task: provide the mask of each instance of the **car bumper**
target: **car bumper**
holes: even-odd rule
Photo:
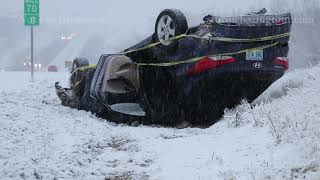
[[[259,96],[273,83],[284,75],[285,70],[281,68],[277,69],[273,68],[266,68],[262,70],[246,68],[234,68],[230,67],[228,68],[222,68],[209,71],[197,75],[180,77],[178,81],[180,94],[179,95],[178,100],[184,108],[190,109],[193,108],[197,111],[202,110],[210,110],[210,108],[217,107],[223,108],[228,107],[232,107],[240,103],[241,100],[246,99],[251,102]]]

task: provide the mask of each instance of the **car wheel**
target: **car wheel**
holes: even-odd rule
[[[89,64],[89,63],[88,59],[84,58],[77,58],[73,61],[71,73],[78,68],[82,67],[90,65]]]
[[[155,34],[156,38],[162,45],[167,46],[173,44],[173,38],[184,33],[188,30],[188,24],[186,18],[183,13],[179,10],[175,9],[167,9],[163,11],[162,11],[158,17],[156,22],[155,29]]]

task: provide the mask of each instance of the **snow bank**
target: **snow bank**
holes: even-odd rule
[[[319,105],[320,99],[320,65],[306,69],[298,70],[288,73],[268,90],[252,105],[245,103],[232,110],[226,110],[226,117],[215,125],[207,129],[179,129],[148,127],[144,126],[134,127],[109,123],[86,112],[74,110],[61,106],[55,94],[53,85],[55,81],[67,80],[67,74],[38,74],[36,83],[29,83],[24,79],[30,74],[1,72],[0,78],[6,76],[8,81],[12,80],[25,87],[0,88],[0,178],[5,179],[102,179],[106,178],[145,179],[206,179],[280,179],[320,179],[320,109]]]
[[[273,152],[278,153],[270,166],[279,166],[283,168],[279,169],[269,169],[271,175],[275,170],[280,172],[281,176],[270,176],[281,179],[282,176],[288,179],[297,176],[298,179],[306,177],[306,179],[319,179],[320,177],[320,129],[320,94],[320,65],[306,69],[300,69],[288,74],[276,83],[257,100],[252,107],[248,103],[244,103],[235,109],[228,112],[229,113],[237,114],[236,118],[232,122],[232,126],[242,127],[243,126],[249,126],[252,128],[263,128],[268,127],[269,131],[273,138],[274,143]]]

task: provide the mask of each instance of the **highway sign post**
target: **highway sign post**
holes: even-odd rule
[[[25,26],[30,26],[31,28],[31,76],[32,82],[34,79],[34,52],[33,33],[33,27],[35,26],[39,26],[40,24],[40,0],[24,0],[24,22]]]

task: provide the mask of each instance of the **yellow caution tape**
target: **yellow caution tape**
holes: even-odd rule
[[[83,77],[78,81],[77,81],[73,87],[74,88],[78,87],[84,79],[84,77]]]
[[[207,40],[212,41],[231,42],[258,42],[267,41],[284,38],[290,36],[290,33],[286,33],[270,36],[262,37],[258,38],[244,39],[233,38],[221,37],[203,37],[195,35],[187,35],[187,33],[185,33],[178,36],[176,36],[173,38],[170,39],[172,40],[176,40],[187,37],[191,37],[194,38]],[[148,49],[151,48],[152,48],[162,43],[158,42],[157,42],[155,43],[149,44],[145,46],[140,48],[127,51],[124,51],[119,54],[121,54],[125,55],[130,53]]]
[[[134,64],[136,64],[137,71],[137,75],[136,75],[139,80],[140,78],[140,72],[139,70],[140,66],[146,66],[163,67],[168,67],[182,64],[193,63],[197,62],[202,59],[209,56],[226,56],[238,54],[245,53],[249,51],[258,50],[262,50],[275,46],[279,44],[279,42],[277,42],[272,44],[259,47],[246,49],[235,52],[229,53],[218,54],[202,56],[203,57],[196,57],[188,60],[175,62],[159,63],[138,63],[134,62]]]
[[[160,44],[161,44],[161,42],[157,42],[155,43],[149,44],[141,48],[136,49],[127,51],[123,51],[119,53],[123,55],[138,51],[144,50],[155,47],[156,46]],[[183,34],[176,36],[170,39],[171,40],[175,40],[180,39],[187,36],[186,34]]]
[[[199,61],[199,60],[209,56],[226,56],[239,54],[244,53],[250,51],[257,50],[261,50],[269,48],[277,45],[280,42],[277,42],[269,45],[265,45],[260,47],[250,48],[242,50],[236,52],[226,53],[218,54],[208,55],[200,57],[196,57],[188,60],[175,62],[157,63],[138,63],[134,62],[136,65],[141,66],[153,66],[164,67],[173,66],[181,64],[193,63]]]
[[[128,51],[124,51],[120,53],[120,54],[124,55],[130,53],[143,50],[151,48],[156,46],[160,44],[160,42],[156,42],[158,43],[153,43],[145,46],[141,48],[136,49]]]
[[[87,66],[81,67],[74,70],[74,71],[71,75],[71,77],[75,74],[79,73],[77,72],[82,72],[86,70],[96,68],[96,65],[89,65]],[[82,77],[79,81],[77,81],[73,87],[74,88],[75,88],[81,84],[81,83],[85,78],[86,77]]]
[[[276,43],[271,44],[253,48],[250,48],[242,50],[236,52],[217,54],[207,55],[205,56],[197,57],[187,60],[174,62],[158,63],[141,63],[133,62],[137,67],[137,76],[139,79],[139,67],[141,66],[145,66],[164,67],[168,67],[183,64],[193,63],[197,62],[202,59],[209,56],[227,56],[239,54],[244,53],[249,51],[258,50],[263,50],[277,45],[280,42],[276,42]],[[75,73],[76,73],[80,71],[84,71],[88,69],[95,68],[96,68],[96,65],[88,65],[90,66],[86,66],[79,68],[78,68],[73,72],[71,76]],[[75,83],[74,87],[76,87],[84,80],[84,76],[83,78]]]
[[[96,68],[96,65],[87,65],[89,66],[85,66],[75,69],[73,73],[72,71],[71,77],[74,73],[78,73],[80,71],[84,71],[89,69]]]
[[[224,37],[202,37],[195,35],[185,35],[185,37],[192,37],[200,39],[212,40],[214,41],[231,42],[256,42],[267,41],[289,37],[290,35],[290,33],[282,33],[284,34],[280,34],[271,36],[262,37],[258,38],[246,39],[228,38]]]
[[[269,48],[273,46],[275,46],[280,43],[278,42],[272,44],[259,47],[246,49],[235,52],[229,53],[218,54],[210,55],[199,57],[197,57],[187,60],[175,62],[157,63],[138,63],[134,62],[137,66],[137,76],[139,79],[139,67],[142,66],[149,66],[166,67],[190,63],[194,63],[206,57],[211,56],[225,56],[239,54],[254,50],[258,50],[261,49],[261,50]],[[290,36],[290,33],[285,33],[276,35],[257,38],[247,39],[230,38],[222,37],[202,37],[195,35],[187,35],[188,30],[186,33],[176,36],[170,40],[177,40],[182,38],[189,37],[207,40],[211,41],[232,42],[258,42],[267,41],[284,38]],[[157,42],[155,43],[149,44],[143,47],[136,49],[128,51],[124,51],[119,54],[123,55],[147,49],[152,48],[162,43],[158,42]],[[78,68],[71,74],[71,76],[80,71],[84,71],[88,69],[95,68],[96,68],[96,65],[88,65],[90,66],[86,66]],[[76,87],[85,79],[83,78],[77,82],[74,86],[75,87]]]

